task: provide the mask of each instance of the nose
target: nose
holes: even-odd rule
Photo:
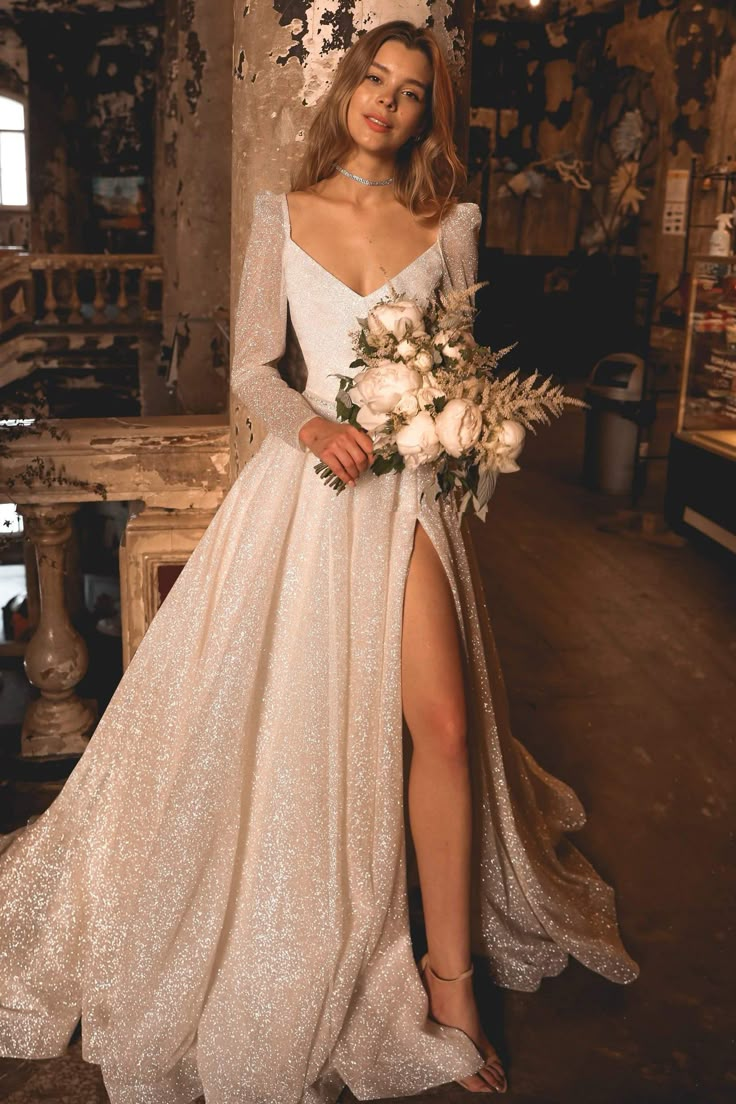
[[[382,90],[379,95],[379,103],[388,108],[392,108],[395,107],[395,95],[389,90]]]

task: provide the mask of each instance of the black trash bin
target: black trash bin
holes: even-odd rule
[[[590,488],[610,494],[624,494],[631,491],[637,458],[640,424],[645,377],[645,364],[641,357],[631,353],[617,353],[608,355],[597,362],[590,376],[584,397],[590,408],[586,413],[586,426],[583,465],[583,483]]]

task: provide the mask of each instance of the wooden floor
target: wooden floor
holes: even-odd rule
[[[641,966],[641,977],[630,986],[616,986],[574,962],[560,977],[546,980],[537,994],[495,993],[484,1002],[488,1031],[507,1059],[511,1089],[505,1099],[525,1104],[721,1104],[736,1099],[736,1067],[733,1062],[734,803],[736,708],[736,590],[732,560],[704,546],[666,547],[607,530],[616,504],[579,486],[583,416],[573,412],[526,444],[523,472],[501,478],[486,525],[473,525],[489,606],[510,695],[515,733],[546,768],[576,788],[590,816],[575,842],[616,889],[624,941]],[[0,1062],[0,1098],[8,1104],[84,1104],[107,1100],[97,1068],[82,1063],[78,1035],[66,1057],[47,1062]],[[463,1089],[444,1087],[426,1095],[435,1099],[469,1100]]]

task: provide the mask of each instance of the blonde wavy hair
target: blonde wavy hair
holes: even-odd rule
[[[397,40],[408,48],[421,50],[430,62],[433,76],[427,99],[423,133],[418,141],[410,140],[398,152],[394,174],[394,194],[417,217],[431,217],[442,213],[456,193],[464,186],[467,176],[466,171],[455,150],[453,135],[455,109],[452,82],[440,45],[431,30],[402,19],[384,23],[361,35],[342,58],[330,89],[320,103],[310,126],[303,156],[292,179],[293,190],[304,190],[334,173],[334,165],[349,152],[353,144],[347,125],[348,105],[354,92],[364,78],[379,49],[386,41]]]

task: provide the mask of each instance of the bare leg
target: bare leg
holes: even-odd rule
[[[431,967],[441,978],[453,978],[467,969],[471,961],[469,910],[470,887],[471,799],[466,733],[467,723],[459,633],[452,594],[441,561],[424,528],[417,522],[405,593],[402,641],[402,694],[404,715],[412,737],[413,751],[409,782],[409,820],[417,858]],[[428,970],[424,975],[430,991],[430,1011],[437,1020],[464,1029],[486,1055],[494,1052],[481,1027],[470,978],[453,985],[434,984]],[[477,1092],[505,1082],[502,1073],[486,1068],[464,1082]]]

